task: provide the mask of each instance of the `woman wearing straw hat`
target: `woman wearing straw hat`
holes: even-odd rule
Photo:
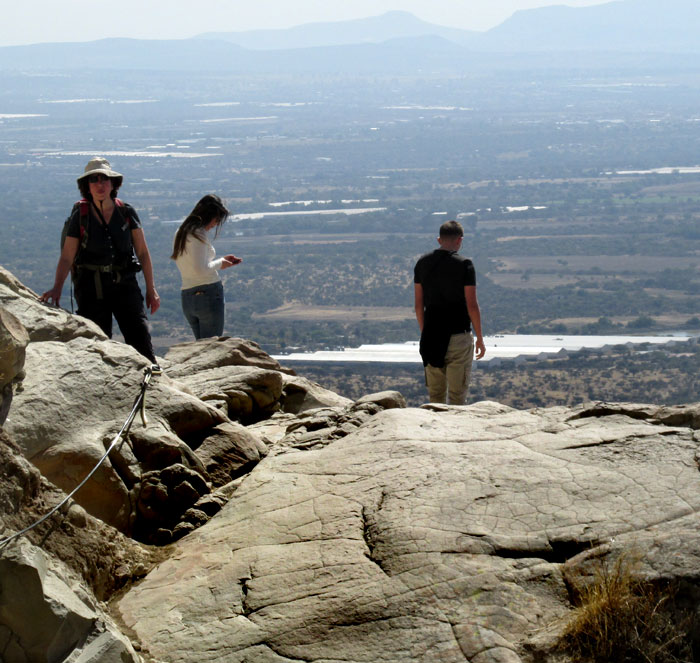
[[[182,278],[181,300],[183,311],[196,339],[219,336],[223,334],[225,301],[223,287],[218,271],[239,264],[242,260],[231,254],[215,260],[215,250],[206,234],[215,228],[215,236],[230,214],[217,194],[208,194],[199,200],[192,211],[182,223],[175,234],[172,258],[176,263]]]
[[[66,225],[65,238],[58,263],[53,288],[41,295],[41,301],[59,305],[63,285],[69,273],[73,272],[75,294],[78,306],[77,313],[93,321],[111,338],[113,314],[126,342],[155,364],[155,359],[142,294],[136,278],[136,272],[142,270],[146,285],[146,306],[154,314],[160,306],[160,299],[155,288],[151,259],[139,218],[132,206],[121,202],[116,196],[124,177],[114,170],[105,158],[95,157],[89,161],[77,181],[83,200],[75,204]]]

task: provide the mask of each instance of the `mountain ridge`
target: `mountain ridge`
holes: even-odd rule
[[[430,24],[407,12],[390,12],[375,17],[335,23],[313,23],[282,30],[207,33],[181,40],[106,39],[89,42],[46,43],[20,46],[0,47],[0,67],[7,70],[49,68],[195,70],[290,73],[337,73],[461,72],[477,69],[561,68],[567,66],[597,68],[606,64],[632,65],[651,69],[676,64],[679,54],[691,56],[683,63],[695,66],[700,47],[695,35],[700,31],[700,4],[684,0],[669,0],[662,9],[654,0],[619,0],[589,7],[551,6],[519,11],[495,28],[481,33]],[[94,59],[95,46],[109,47],[109,58]],[[554,53],[567,55],[551,58]]]

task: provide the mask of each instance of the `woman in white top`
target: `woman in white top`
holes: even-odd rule
[[[215,250],[208,237],[208,231],[215,229],[215,236],[230,214],[219,197],[213,194],[207,194],[197,203],[192,211],[179,227],[175,235],[172,259],[174,259],[182,277],[181,297],[183,312],[192,329],[196,339],[223,335],[225,302],[223,287],[218,271],[240,263],[241,259],[231,254],[215,259]]]

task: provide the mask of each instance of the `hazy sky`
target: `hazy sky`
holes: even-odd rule
[[[161,38],[187,38],[206,31],[235,31],[266,28],[283,28],[310,22],[338,21],[377,15],[396,9],[409,11],[425,21],[449,26],[482,31],[501,23],[517,10],[557,4],[579,7],[602,4],[607,0],[463,0],[117,0],[10,0],[4,3],[0,25],[0,46],[55,41],[90,41],[106,37]]]

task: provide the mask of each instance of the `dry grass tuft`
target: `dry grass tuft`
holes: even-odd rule
[[[683,616],[676,604],[677,589],[671,585],[660,586],[645,580],[635,573],[639,561],[628,555],[621,555],[613,562],[606,558],[598,558],[595,576],[592,581],[584,582],[581,577],[568,579],[578,604],[573,616],[563,633],[560,644],[561,648],[573,656],[575,661],[601,663],[693,663],[689,616]]]

